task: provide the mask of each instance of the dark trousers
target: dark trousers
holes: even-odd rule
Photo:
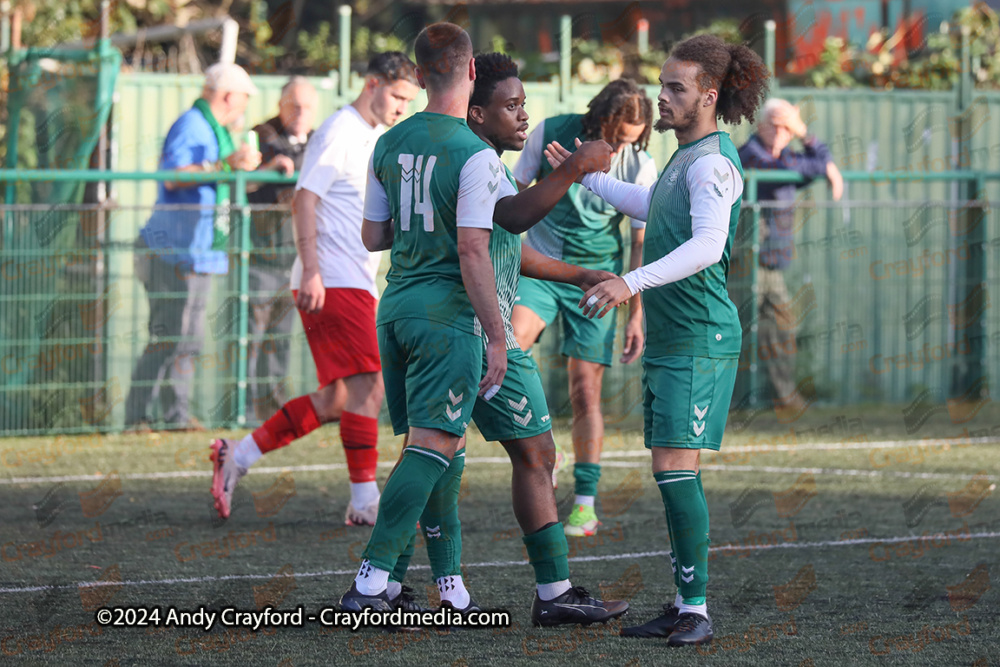
[[[149,300],[149,341],[134,369],[126,407],[125,426],[131,426],[143,421],[149,422],[153,401],[159,398],[165,423],[182,427],[189,422],[190,391],[194,373],[193,357],[200,353],[204,342],[207,298],[211,285],[211,275],[194,273],[181,265],[169,264],[153,254],[140,242],[136,247],[136,273],[145,286]]]
[[[248,358],[248,369],[250,400],[258,420],[265,421],[290,398],[285,381],[288,372],[290,352],[290,336],[294,321],[294,303],[289,285],[290,269],[250,266],[249,279],[251,317],[249,321],[251,340]]]

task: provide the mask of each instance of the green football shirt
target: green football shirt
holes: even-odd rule
[[[520,349],[511,324],[512,311],[518,288],[521,264],[521,239],[520,235],[509,232],[496,224],[491,235],[489,250],[495,273],[499,309],[505,325],[506,346],[508,350]],[[517,194],[516,183],[510,171],[504,166],[507,178],[501,180],[498,196],[498,200]]]
[[[377,325],[407,318],[430,320],[479,335],[481,329],[463,284],[457,248],[457,230],[458,226],[490,229],[503,167],[495,151],[472,132],[464,119],[421,111],[386,132],[377,142],[372,156],[365,202],[365,218],[377,221],[393,219],[393,241],[386,287],[378,306]]]
[[[525,240],[530,247],[550,257],[589,268],[609,268],[622,260],[623,244],[620,228],[623,215],[602,199],[575,182],[545,218],[528,231]],[[531,133],[514,171],[515,178],[522,183],[540,180],[553,171],[543,154],[544,147],[554,140],[569,150],[575,151],[575,138],[583,139],[582,114],[567,114],[546,119]],[[625,147],[612,160],[610,175],[618,180],[651,186],[656,180],[656,168],[652,158],[647,152]],[[642,227],[637,221],[634,226]]]
[[[727,282],[732,241],[736,231],[742,198],[741,194],[730,207],[729,233],[720,261],[685,279],[643,291],[642,296],[646,322],[646,356],[651,357],[674,355],[720,358],[739,358],[742,333],[736,307],[728,297]],[[743,170],[736,148],[726,132],[715,132],[695,142],[679,146],[656,183],[651,198],[643,252],[643,265],[647,265],[667,255],[692,237],[691,196],[688,183],[688,171],[699,157],[719,154],[735,166],[742,180]],[[722,188],[728,187],[723,180],[730,175],[716,173]]]

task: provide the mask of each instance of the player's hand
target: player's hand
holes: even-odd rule
[[[309,314],[316,314],[322,311],[325,301],[325,289],[320,275],[317,271],[307,276],[304,272],[301,280],[299,289],[296,298],[296,307],[302,311]]]
[[[492,341],[486,345],[487,369],[479,385],[479,395],[490,400],[496,394],[492,387],[501,388],[507,369],[507,353],[505,338],[498,341]]]
[[[252,149],[249,145],[245,144],[225,158],[225,162],[234,170],[240,170],[251,171],[256,169],[261,164],[262,156],[260,152]]]
[[[273,170],[282,172],[287,176],[291,175],[296,170],[292,159],[285,155],[275,155],[274,158],[261,166],[260,169],[267,170]]]
[[[577,151],[570,158],[579,173],[578,179],[589,173],[610,171],[611,161],[614,152],[612,146],[603,140],[591,141],[583,143],[577,137],[576,142]]]
[[[576,285],[585,292],[600,283],[617,277],[617,274],[608,271],[596,270],[583,270],[581,279]]]
[[[545,148],[543,152],[553,170],[557,169],[565,162],[571,159],[573,154],[565,148],[557,141],[553,141]],[[576,174],[575,181],[577,182],[581,181],[584,175],[583,173]]]
[[[621,364],[628,364],[639,358],[643,350],[644,345],[644,333],[641,313],[630,317],[624,331],[623,354],[620,360]]]
[[[580,300],[579,305],[583,310],[583,314],[591,319],[595,317],[602,318],[614,308],[627,301],[632,295],[623,278],[617,277],[602,282],[588,290]]]

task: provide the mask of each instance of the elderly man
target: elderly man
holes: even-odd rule
[[[288,287],[293,263],[296,257],[290,208],[295,192],[294,186],[267,184],[249,193],[249,201],[253,204],[283,206],[280,210],[254,211],[251,238],[254,249],[250,259],[249,273],[250,305],[253,313],[250,323],[253,340],[248,360],[250,398],[258,420],[264,421],[289,399],[284,382],[275,379],[287,376],[290,347],[290,336],[294,320],[294,303]],[[318,92],[303,76],[291,77],[282,89],[278,115],[254,127],[258,135],[264,163],[259,169],[273,169],[289,175],[301,169],[308,139],[312,134],[318,106]]]
[[[229,204],[229,183],[164,182],[158,185],[157,206],[135,245],[135,269],[149,296],[149,342],[135,367],[126,407],[126,428],[133,431],[149,431],[151,403],[158,392],[163,410],[162,418],[168,427],[184,430],[204,429],[189,413],[189,392],[194,369],[192,357],[200,353],[204,337],[206,305],[212,275],[227,273],[228,259],[225,251],[229,225],[228,214],[215,207]],[[256,169],[261,162],[260,152],[245,145],[236,151],[227,126],[243,116],[249,96],[258,92],[247,73],[237,65],[220,63],[207,69],[203,95],[174,123],[167,134],[158,169],[200,173]]]
[[[758,331],[758,348],[765,352],[767,373],[772,387],[776,406],[799,404],[803,400],[795,392],[795,323],[788,309],[789,297],[782,272],[787,269],[795,255],[794,228],[796,189],[807,185],[817,178],[826,178],[830,184],[832,197],[838,201],[843,193],[843,180],[826,145],[808,133],[797,107],[782,99],[773,98],[764,104],[757,132],[739,150],[739,156],[745,169],[775,169],[796,171],[806,179],[803,183],[771,182],[758,184],[758,200],[784,203],[778,207],[764,209],[764,222],[758,272],[757,306],[759,310]],[[788,145],[797,137],[804,147],[801,152],[792,150]]]

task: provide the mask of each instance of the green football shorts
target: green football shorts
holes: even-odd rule
[[[429,320],[406,318],[378,325],[377,334],[387,404],[394,433],[398,435],[407,433],[410,427],[437,429],[459,436],[466,431],[477,395],[483,361],[483,342],[480,336]]]
[[[684,356],[643,357],[644,438],[647,449],[655,446],[682,448],[720,450],[736,379],[738,358],[715,358]]]
[[[565,356],[608,366],[612,365],[617,319],[617,312],[612,312],[601,319],[585,317],[578,303],[585,293],[576,286],[521,277],[519,284],[515,305],[525,306],[538,315],[548,326],[561,314],[564,336],[561,352]]]
[[[507,441],[532,437],[551,430],[551,422],[537,364],[532,358],[520,349],[507,350],[508,368],[500,391],[489,402],[478,396],[472,413],[473,419],[486,441]],[[486,355],[483,354],[482,373],[486,372]]]

